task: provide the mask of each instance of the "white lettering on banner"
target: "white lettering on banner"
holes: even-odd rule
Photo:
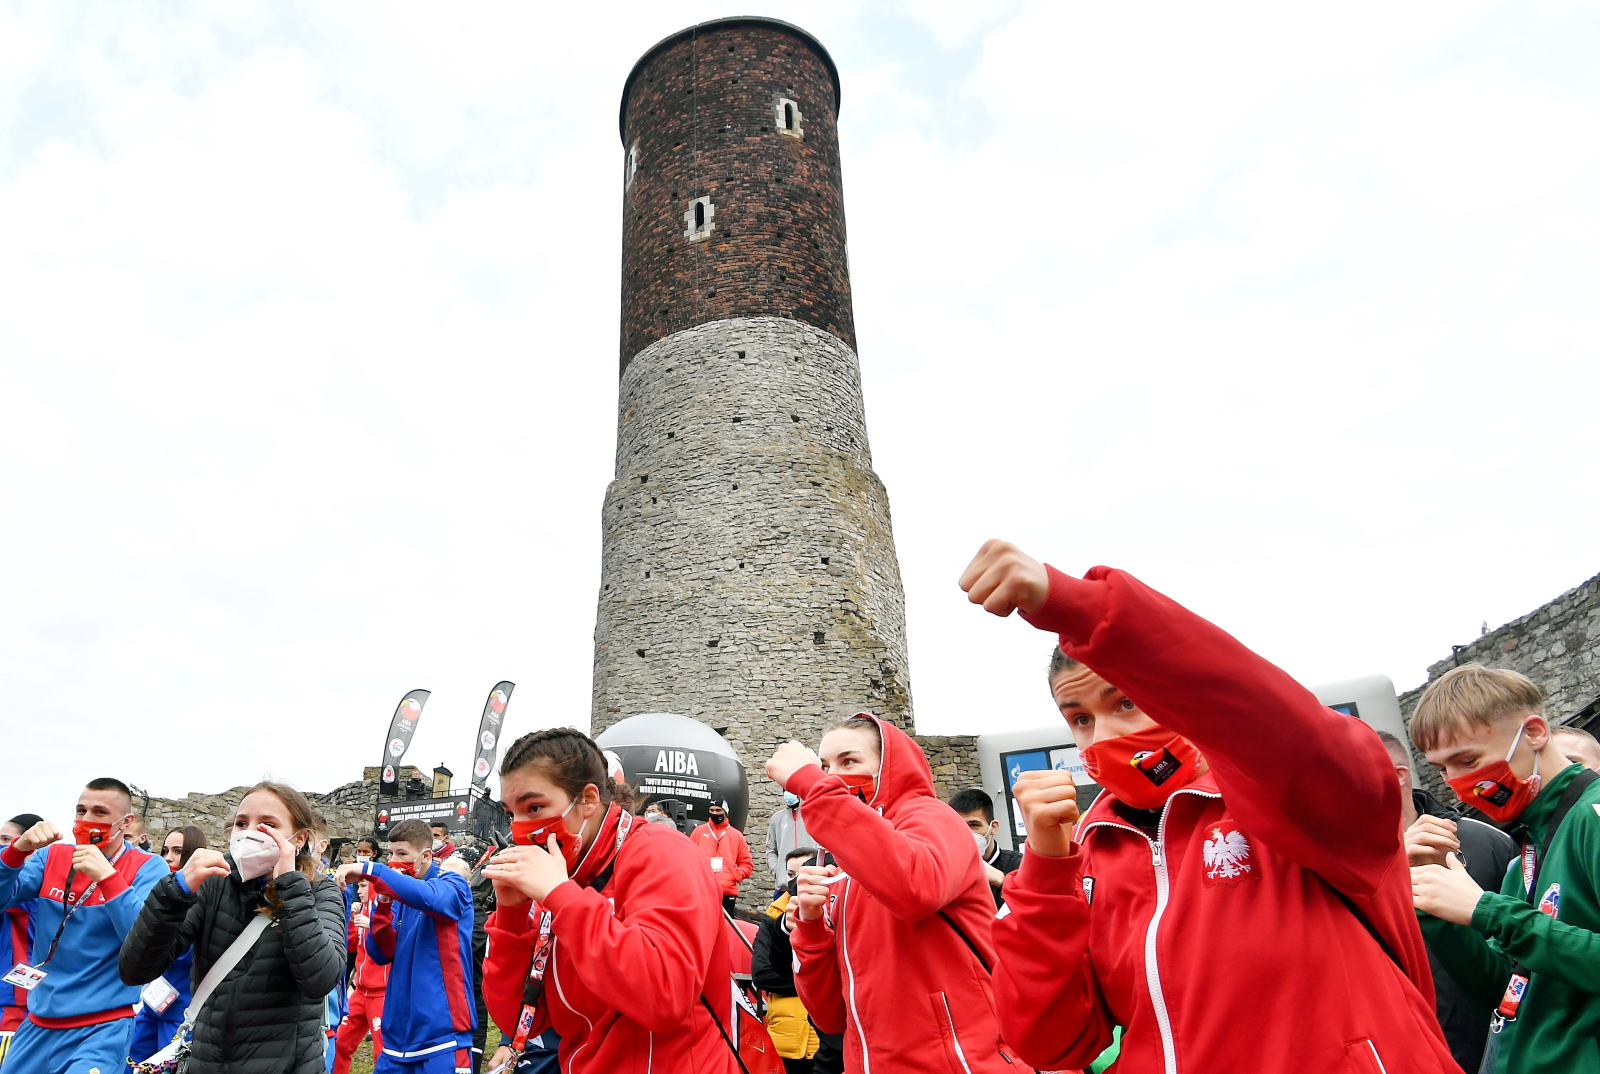
[[[669,772],[699,776],[696,756],[693,752],[662,750],[658,752],[655,768],[655,772]]]

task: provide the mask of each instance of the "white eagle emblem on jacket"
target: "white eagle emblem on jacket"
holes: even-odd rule
[[[1252,872],[1251,849],[1248,841],[1242,833],[1237,830],[1223,831],[1219,826],[1211,828],[1211,837],[1203,844],[1203,858],[1208,879],[1225,881],[1237,880]]]

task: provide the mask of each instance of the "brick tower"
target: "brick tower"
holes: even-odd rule
[[[772,745],[793,736],[814,745],[823,726],[865,707],[912,729],[902,591],[885,488],[872,469],[855,346],[836,122],[840,88],[837,69],[821,44],[797,27],[767,18],[729,18],[688,28],[657,44],[637,62],[623,89],[620,122],[624,153],[621,345],[617,466],[603,508],[603,567],[595,639],[593,730],[642,712],[675,711],[723,729],[752,771],[750,828],[756,841],[780,794],[758,771]]]

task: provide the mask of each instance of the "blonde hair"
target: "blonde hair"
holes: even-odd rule
[[[1409,730],[1413,742],[1424,752],[1435,749],[1442,739],[1471,724],[1487,728],[1507,716],[1543,715],[1543,698],[1539,689],[1530,679],[1516,671],[1470,663],[1453,668],[1427,687],[1413,715]]]

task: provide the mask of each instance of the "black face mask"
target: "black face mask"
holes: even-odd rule
[[[785,886],[788,892],[791,897],[797,897],[797,892],[798,878],[791,878]]]

